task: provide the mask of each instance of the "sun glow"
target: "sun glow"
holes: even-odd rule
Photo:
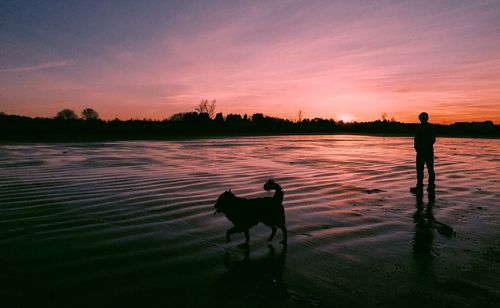
[[[346,114],[340,114],[338,117],[338,121],[343,121],[344,123],[348,122],[352,122],[354,119],[354,117],[350,115]]]

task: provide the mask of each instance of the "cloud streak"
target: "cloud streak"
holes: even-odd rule
[[[21,66],[9,68],[0,68],[0,72],[13,72],[11,73],[20,72],[29,72],[48,69],[55,68],[64,67],[72,64],[72,61],[68,60],[59,60],[61,61],[56,61],[41,63],[35,65],[27,66]]]

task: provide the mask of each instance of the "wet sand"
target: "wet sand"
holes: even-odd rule
[[[443,235],[430,225],[424,209],[429,204],[425,195],[422,212],[417,210],[417,202],[408,189],[415,184],[413,138],[341,135],[329,136],[248,137],[176,141],[0,145],[0,259],[3,269],[0,273],[0,295],[6,307],[39,306],[88,306],[245,307],[271,306],[368,307],[380,306],[497,307],[500,303],[500,139],[439,138],[436,147],[437,197],[432,212],[436,220],[452,227],[457,236]],[[213,216],[213,204],[220,193],[229,188],[240,197],[272,196],[261,188],[270,176],[285,189],[284,202],[290,239],[286,248],[278,243],[282,235],[279,230],[274,241],[268,244],[269,228],[260,225],[250,230],[251,242],[249,249],[238,248],[244,235],[234,234],[230,243],[225,243],[224,233],[231,225],[222,214]]]

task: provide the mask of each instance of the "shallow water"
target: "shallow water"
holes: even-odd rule
[[[388,306],[407,305],[495,306],[500,303],[500,209],[500,141],[495,139],[439,138],[436,147],[437,198],[432,212],[436,220],[452,227],[457,237],[443,235],[426,225],[425,211],[418,212],[415,199],[408,191],[415,183],[412,138],[338,135],[328,136],[299,136],[226,138],[176,141],[0,145],[0,260],[4,266],[0,279],[4,299],[13,306],[52,305],[106,306],[144,304],[188,306]],[[282,233],[268,246],[269,229],[261,225],[250,230],[251,244],[249,249],[237,248],[244,236],[237,234],[226,244],[224,234],[231,225],[222,215],[213,216],[213,204],[220,193],[229,188],[240,197],[271,196],[261,186],[271,177],[284,187],[289,243],[286,249],[278,243]]]

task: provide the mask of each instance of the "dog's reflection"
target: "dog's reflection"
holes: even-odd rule
[[[278,253],[272,245],[268,245],[269,251],[266,256],[253,258],[250,255],[250,248],[247,244],[244,248],[243,258],[239,258],[232,253],[226,251],[224,257],[224,264],[227,270],[222,276],[220,281],[224,286],[224,297],[245,298],[252,298],[259,302],[261,301],[272,301],[281,302],[286,300],[287,296],[287,289],[286,285],[283,281],[283,273],[285,266],[287,251],[287,246],[282,246]]]

